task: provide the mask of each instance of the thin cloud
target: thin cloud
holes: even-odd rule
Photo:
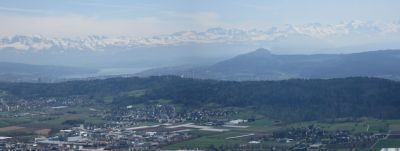
[[[106,8],[123,9],[127,9],[131,10],[138,9],[156,9],[156,7],[149,5],[138,5],[140,4],[132,5],[120,5],[107,3],[96,1],[78,1],[80,2],[76,2],[75,4],[87,6],[91,6],[98,7]]]
[[[6,12],[10,12],[25,13],[31,13],[44,14],[48,14],[52,13],[50,11],[35,9],[30,9],[18,8],[4,7],[0,7],[0,11]]]
[[[41,16],[19,15],[0,15],[0,35],[13,35],[17,34],[28,35],[46,35],[60,37],[69,37],[93,35],[118,36],[123,36],[138,37],[149,36],[172,33],[184,30],[202,30],[223,24],[219,20],[219,16],[210,12],[204,12],[188,13],[171,12],[162,16],[150,16],[131,18],[111,18],[107,19],[95,17],[91,17],[79,15],[67,15],[63,16],[57,15]]]

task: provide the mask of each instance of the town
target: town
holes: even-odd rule
[[[151,104],[136,104],[121,106],[111,109],[98,108],[95,103],[88,101],[88,97],[46,98],[36,98],[32,100],[17,99],[18,103],[11,101],[17,98],[8,97],[1,97],[1,117],[3,122],[12,119],[16,120],[16,123],[0,127],[0,150],[83,150],[176,150],[180,149],[193,150],[333,150],[358,147],[363,148],[371,148],[381,140],[390,137],[397,137],[400,131],[389,131],[389,125],[380,125],[366,124],[370,121],[348,122],[356,125],[350,128],[339,128],[327,131],[323,126],[313,123],[298,125],[285,124],[281,121],[269,120],[254,114],[250,114],[245,111],[230,108],[184,109],[179,106],[161,101]],[[33,119],[38,121],[19,121],[16,119]],[[338,125],[347,122],[340,121]],[[48,126],[53,128],[45,128]]]

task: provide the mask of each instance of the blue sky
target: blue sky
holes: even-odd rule
[[[310,23],[333,24],[343,21],[357,20],[368,21],[377,21],[388,22],[400,20],[400,1],[396,0],[286,0],[199,0],[197,1],[191,0],[77,0],[0,0],[0,34],[35,34],[61,36],[77,36],[93,34],[136,36],[148,36],[160,34],[167,34],[173,32],[184,30],[203,30],[214,27],[245,28],[249,29],[254,28],[265,28],[273,26],[279,26],[287,24],[305,24]]]

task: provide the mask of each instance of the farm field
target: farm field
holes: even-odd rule
[[[274,131],[278,131],[293,128],[299,128],[313,125],[326,131],[330,131],[332,132],[340,130],[348,131],[352,134],[370,133],[385,134],[391,130],[399,128],[399,121],[397,120],[362,119],[355,121],[349,121],[323,122],[319,121],[301,122],[286,124],[279,123],[275,121],[267,119],[261,119],[253,122],[245,123],[239,125],[248,126],[247,128],[231,128],[230,131],[224,132],[210,132],[204,133],[198,132],[196,138],[163,147],[166,149],[208,149],[215,147],[223,146],[226,148],[238,146],[240,143],[242,148],[245,144],[249,148],[267,148],[271,146],[277,146],[289,148],[294,146],[294,142],[287,143],[283,142],[278,142],[271,139],[264,139],[258,144],[250,144],[249,141],[260,140],[260,137],[270,137]],[[351,150],[364,151],[375,150],[387,147],[396,147],[400,146],[400,139],[382,139],[375,144],[374,148],[362,147],[350,147],[353,145],[339,145],[335,150]],[[232,139],[226,139],[234,136],[246,136]],[[245,134],[254,134],[248,136]],[[342,148],[347,146],[351,148]]]
[[[66,107],[68,108],[52,109],[46,109],[46,113],[37,111],[38,112],[26,113],[19,116],[13,117],[0,117],[0,136],[15,136],[38,135],[43,135],[47,136],[53,131],[57,131],[61,129],[66,128],[73,126],[68,124],[68,121],[81,121],[87,123],[98,123],[102,122],[101,118],[96,116],[96,111],[90,110],[90,107]]]

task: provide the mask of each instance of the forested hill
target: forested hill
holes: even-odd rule
[[[61,83],[45,84],[23,83],[0,83],[0,90],[6,91],[8,94],[23,98],[48,97],[61,97],[79,95],[86,95],[98,101],[108,96],[114,97],[114,102],[111,104],[104,103],[104,105],[127,105],[137,103],[146,103],[150,100],[165,99],[169,99],[175,104],[182,104],[188,107],[194,108],[204,106],[211,103],[223,106],[228,106],[245,107],[274,118],[290,120],[307,120],[331,118],[344,117],[361,117],[366,116],[380,118],[400,118],[400,83],[388,80],[373,78],[356,77],[352,78],[303,80],[299,79],[278,81],[246,81],[240,82],[188,79],[171,76],[162,76],[160,77],[138,78],[114,78],[102,80],[78,81],[73,81]],[[143,90],[145,95],[123,95],[135,90]]]
[[[249,53],[240,55],[230,59],[222,61],[210,66],[196,67],[187,69],[175,68],[154,69],[137,74],[138,76],[159,75],[177,75],[196,78],[205,79],[232,80],[240,81],[253,80],[280,80],[296,78],[333,78],[356,77],[360,76],[375,77],[396,80],[400,80],[400,68],[398,67],[400,63],[400,50],[383,50],[346,54],[324,54],[302,55],[293,55],[274,54],[267,50],[261,48]]]

